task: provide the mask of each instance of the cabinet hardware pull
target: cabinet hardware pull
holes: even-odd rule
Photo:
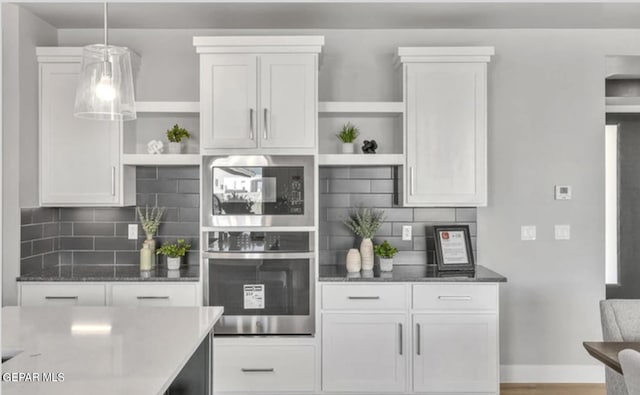
[[[416,324],[416,341],[417,355],[421,355],[421,343],[420,328],[420,324]]]
[[[264,120],[263,118],[264,126],[264,139],[267,140],[268,138],[268,109],[265,108],[264,111]]]
[[[114,196],[115,196],[116,193],[115,190],[116,189],[115,184],[116,170],[115,166],[112,166],[111,169],[111,195]]]
[[[399,355],[403,355],[403,324],[401,323],[398,324],[399,336]]]
[[[472,297],[470,296],[438,296],[439,301],[440,300],[447,301],[467,301],[472,300]]]
[[[410,167],[409,170],[409,177],[410,195],[414,196],[414,171],[413,167]]]
[[[142,300],[167,300],[171,297],[167,296],[137,296],[137,299]]]
[[[353,300],[376,300],[380,299],[380,296],[348,296],[348,299]]]
[[[241,371],[245,373],[253,373],[262,372],[271,373],[275,372],[275,369],[273,368],[256,369],[254,368],[241,368]]]
[[[250,128],[250,132],[249,136],[252,141],[254,138],[254,109],[252,108],[250,108],[249,112]]]
[[[50,300],[77,300],[78,298],[78,296],[45,296],[45,299]]]

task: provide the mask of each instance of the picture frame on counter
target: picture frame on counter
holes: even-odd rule
[[[471,241],[470,230],[468,225],[437,225],[433,227],[434,234],[437,266],[439,271],[471,271],[475,270],[475,264]]]

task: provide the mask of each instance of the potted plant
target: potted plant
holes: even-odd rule
[[[182,257],[186,254],[187,250],[192,246],[186,243],[184,239],[178,239],[177,243],[173,243],[166,242],[158,249],[157,254],[167,255],[167,268],[170,270],[176,270],[180,268],[181,262]]]
[[[360,207],[351,211],[347,219],[342,222],[355,234],[361,237],[362,241],[360,247],[360,252],[362,264],[362,270],[372,270],[374,262],[373,244],[371,240],[381,225],[384,219],[384,212],[376,209]]]
[[[165,210],[165,207],[155,207],[150,210],[147,205],[145,208],[144,213],[140,207],[136,207],[137,214],[143,229],[146,235],[146,239],[143,243],[143,250],[141,250],[141,260],[140,262],[142,270],[149,270],[155,266],[155,259],[152,259],[154,253],[156,249],[156,244],[154,238],[153,238],[157,231],[160,223],[161,218]],[[149,248],[150,252],[143,251],[145,247]]]
[[[186,129],[182,128],[176,123],[173,128],[167,130],[167,137],[169,141],[169,145],[168,150],[169,154],[181,154],[183,150],[183,145],[182,140],[190,137],[190,133]]]
[[[394,255],[399,251],[394,247],[385,239],[382,244],[376,245],[374,247],[374,251],[375,255],[379,257],[380,261],[380,270],[385,272],[392,271],[393,267],[393,259]]]
[[[359,135],[359,129],[349,122],[343,126],[340,132],[336,135],[338,139],[342,142],[342,154],[354,154],[354,142]]]

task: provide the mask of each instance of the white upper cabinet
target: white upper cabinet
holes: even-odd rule
[[[311,36],[245,37],[194,37],[194,43],[200,56],[200,85],[202,153],[226,152],[230,149],[272,151],[295,149],[315,149],[317,124],[317,82],[318,54],[324,42],[323,37]]]
[[[401,47],[398,52],[403,65],[405,105],[405,146],[406,158],[404,190],[404,204],[408,206],[487,206],[487,64],[494,51],[493,47],[437,47],[425,48]]]
[[[134,203],[135,185],[130,179],[131,170],[121,167],[120,159],[121,123],[116,121],[94,121],[75,118],[73,114],[76,88],[80,67],[81,48],[37,48],[40,71],[40,91],[39,164],[40,206],[117,206]]]

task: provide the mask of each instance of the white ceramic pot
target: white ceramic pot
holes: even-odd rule
[[[180,154],[182,153],[183,143],[181,142],[169,142],[168,147],[168,153],[171,154]]]
[[[342,143],[342,153],[345,154],[353,154],[354,152],[354,143]]]
[[[353,248],[347,253],[346,262],[346,268],[348,273],[359,273],[361,269],[361,260],[360,253],[357,249]]]
[[[393,267],[393,258],[384,258],[380,257],[380,270],[384,272],[387,272],[392,271]]]
[[[374,262],[374,258],[373,243],[370,238],[364,238],[361,243],[360,248],[360,252],[362,264],[362,270],[373,270]]]
[[[181,257],[174,257],[176,258],[171,257],[167,257],[167,266],[168,270],[178,270],[180,269],[181,261]]]

